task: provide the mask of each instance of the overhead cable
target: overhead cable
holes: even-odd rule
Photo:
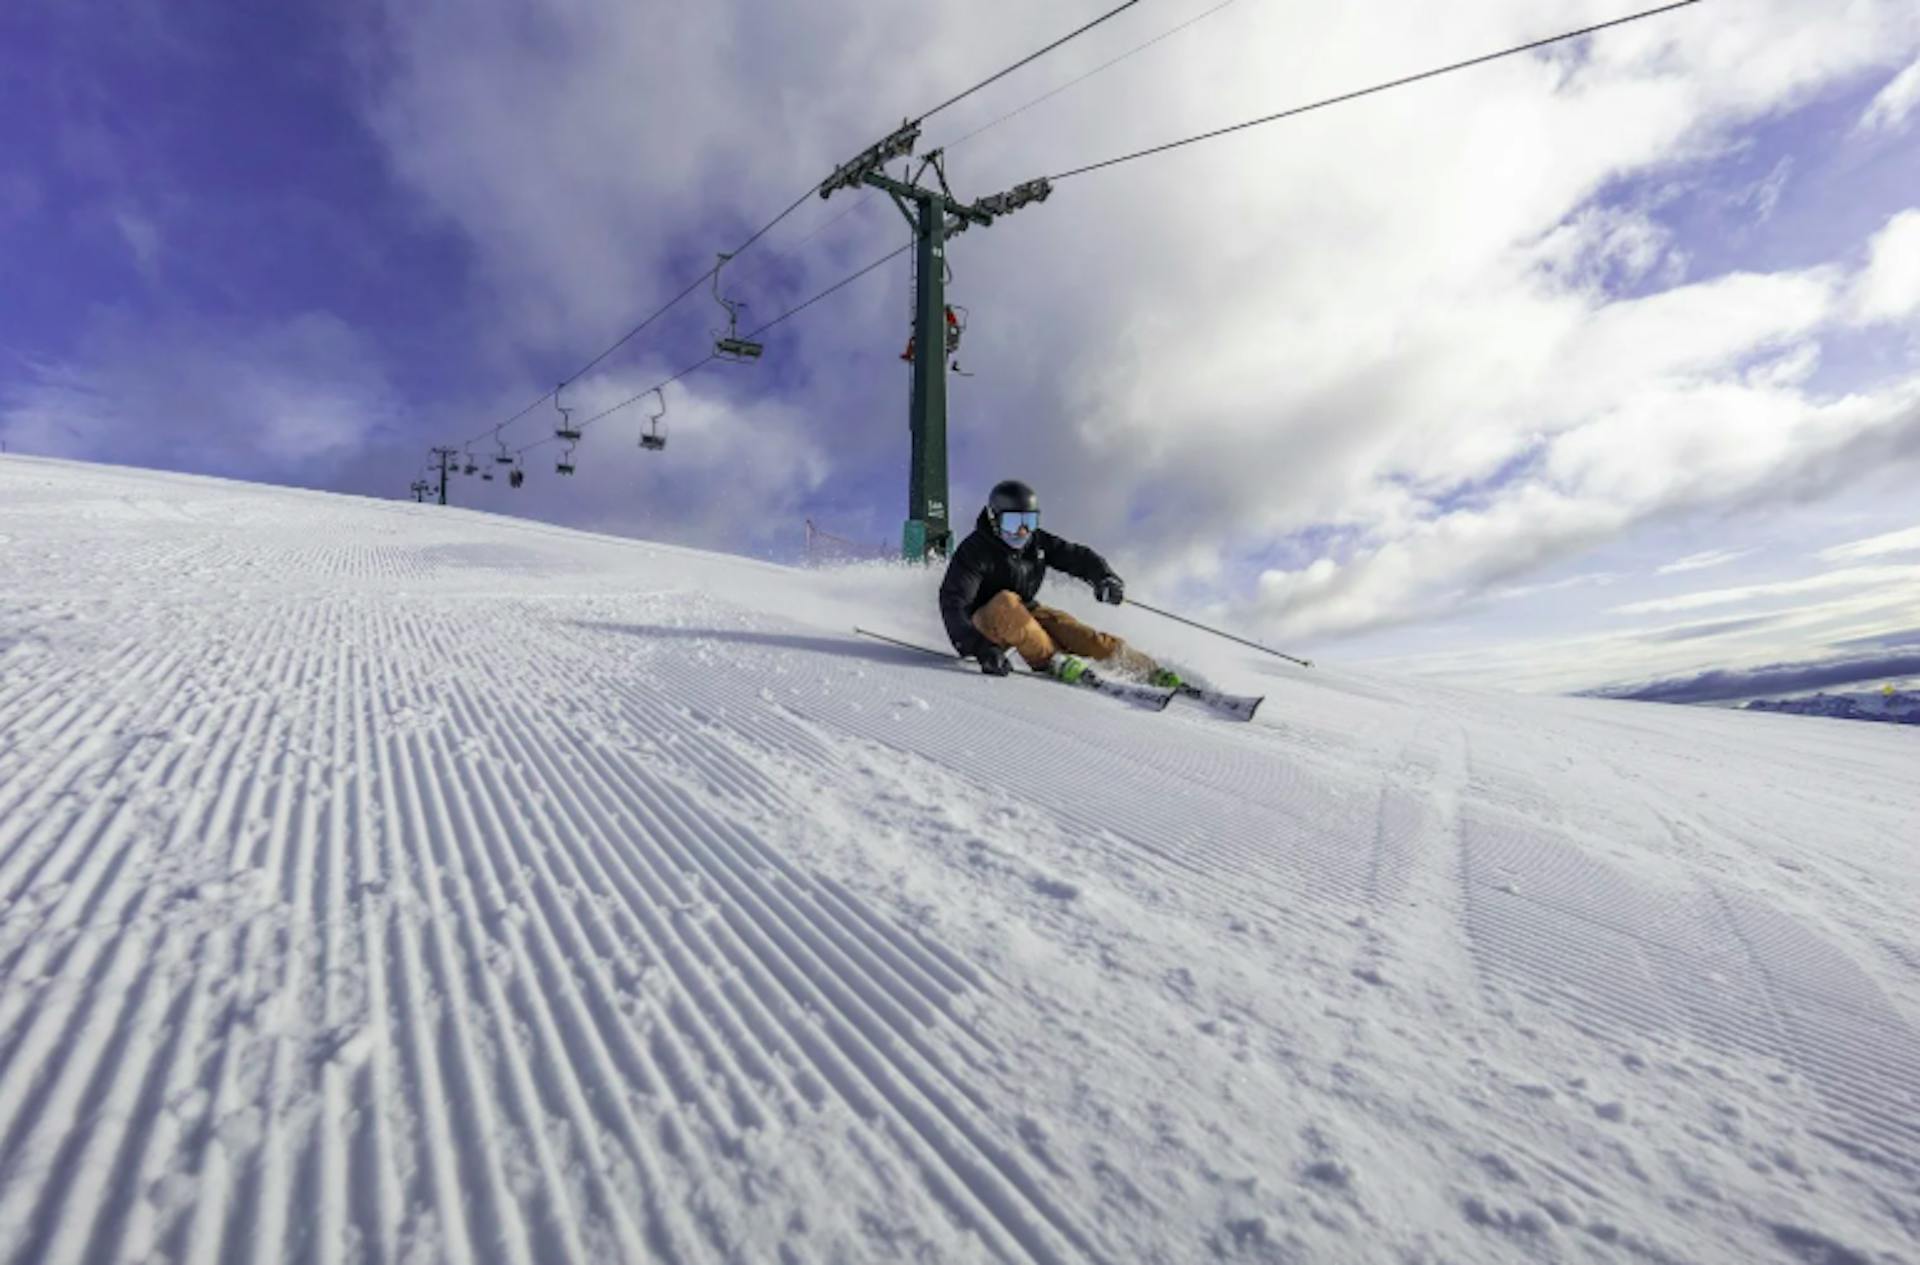
[[[748,337],[753,338],[780,324],[863,277],[910,249],[914,244],[911,240],[829,287],[776,316],[751,332]]]
[[[1453,72],[1698,4],[1702,0],[1677,0],[1671,3],[1608,21],[1566,32],[1299,106],[1247,121],[1076,168],[1049,177],[1054,182],[1186,146]]]
[[[515,414],[461,442],[463,446],[496,434],[554,397],[557,390],[589,372],[667,313],[712,278],[719,266],[717,262],[692,280],[672,298],[644,318],[585,364],[562,380],[558,386],[545,392]],[[757,230],[728,255],[736,257],[758,241],[813,196],[815,187],[811,186],[782,212]]]
[[[1222,0],[1213,6],[1096,67],[1046,92],[945,144],[940,148],[949,151],[1136,55],[1239,1]],[[876,195],[870,188],[802,237],[782,248],[794,251],[810,242],[850,215],[870,204]]]
[[[1097,27],[1140,2],[1142,0],[1126,0],[1123,3],[1007,67],[946,100],[918,116],[916,121],[923,122],[927,119],[1085,33]]]
[[[1213,6],[1096,67],[1044,93],[943,145],[943,149],[950,150],[1105,71],[1234,4],[1238,0],[1222,0]]]
[[[1142,1],[1126,0],[1114,8],[934,107],[918,117],[921,122],[1100,25]],[[683,289],[561,382],[562,386],[588,373],[711,279],[718,267],[717,263],[692,279]],[[493,436],[553,398],[559,386],[543,393],[516,413],[462,441],[462,447]],[[811,186],[778,215],[757,230],[728,255],[737,257],[782,222],[818,191],[816,186]]]
[[[910,249],[914,243],[908,242],[767,321],[743,337],[753,339],[866,276]],[[583,432],[597,421],[628,408],[655,391],[672,384],[719,358],[715,353],[710,352],[670,376],[584,420],[577,428]],[[521,454],[557,440],[551,437],[527,444],[516,451]]]

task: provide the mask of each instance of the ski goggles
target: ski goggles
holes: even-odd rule
[[[1011,538],[1019,535],[1024,531],[1028,536],[1037,531],[1040,517],[1038,511],[1001,511],[998,516],[998,529],[1003,536]]]

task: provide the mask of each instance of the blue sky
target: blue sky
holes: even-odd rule
[[[972,310],[967,379],[953,380],[955,505],[1009,473],[1040,484],[1052,527],[1107,551],[1136,588],[1316,653],[1390,659],[1422,670],[1499,675],[1524,688],[1579,688],[1713,668],[1819,659],[1846,641],[1920,627],[1913,551],[1861,566],[1822,552],[1914,527],[1920,428],[1915,290],[1920,282],[1920,14],[1894,0],[1767,0],[1733,9],[1710,4],[1581,43],[1063,184],[1053,199],[955,245],[954,297]],[[854,5],[528,3],[281,5],[26,0],[0,22],[0,437],[14,450],[402,496],[430,444],[472,436],[549,388],[892,121],[1061,33],[1082,16],[997,0],[963,10]],[[775,557],[797,552],[804,517],[856,539],[894,539],[904,502],[906,259],[778,330],[758,366],[709,368],[668,389],[669,451],[637,451],[638,409],[594,428],[567,483],[534,450],[527,488],[461,483],[462,504]],[[1438,13],[1407,0],[1328,14],[1239,0],[999,127],[969,132],[1215,6],[1153,0],[928,124],[963,196],[1623,11],[1495,0]],[[807,204],[728,272],[728,287],[762,320],[902,242],[891,206]],[[720,310],[699,294],[567,391],[568,405],[595,412],[702,355]],[[546,407],[515,426],[515,447],[546,433]]]

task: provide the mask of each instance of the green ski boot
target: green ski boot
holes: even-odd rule
[[[1166,668],[1157,668],[1148,676],[1148,683],[1157,688],[1178,690],[1185,685],[1183,678],[1176,672]]]
[[[1089,671],[1087,662],[1075,656],[1064,654],[1055,654],[1048,664],[1048,671],[1063,683],[1079,684]]]

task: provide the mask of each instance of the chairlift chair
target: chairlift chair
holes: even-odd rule
[[[495,441],[499,449],[493,458],[495,465],[513,465],[516,459],[509,451],[500,433],[505,423],[500,426],[496,426],[494,433]]]
[[[556,464],[556,472],[561,475],[570,476],[574,474],[576,468],[572,461],[575,444],[570,441]]]
[[[659,412],[651,415],[647,418],[646,428],[639,437],[639,448],[649,451],[663,451],[667,442],[665,434],[660,431],[659,425],[666,415],[666,407],[663,391],[659,388],[654,388],[652,393],[659,398]]]
[[[560,392],[567,383],[563,382],[556,386],[553,396],[554,404],[561,417],[561,421],[555,432],[556,437],[568,443],[570,447],[581,438],[581,431],[572,424],[570,415],[573,410],[560,404]]]
[[[721,252],[712,276],[712,291],[716,300],[727,311],[729,323],[727,333],[723,335],[715,331],[714,353],[717,358],[736,363],[743,363],[759,359],[764,350],[763,344],[740,336],[738,329],[738,310],[748,305],[743,301],[730,300],[719,293],[718,284],[721,270],[732,257],[731,253]]]
[[[508,474],[509,487],[517,489],[521,487],[525,478],[525,471],[517,461]]]

